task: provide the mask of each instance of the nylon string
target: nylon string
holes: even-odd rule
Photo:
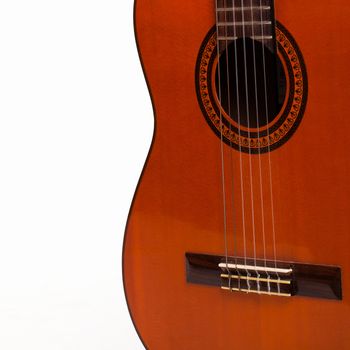
[[[227,16],[227,0],[224,0],[224,5],[225,39],[226,64],[227,86],[227,91],[228,111],[228,115],[231,116],[231,104],[230,81],[229,62],[228,39],[228,34],[227,25],[228,21]],[[234,211],[235,202],[234,189],[233,165],[232,145],[232,141],[230,137],[230,164],[231,186],[232,187],[231,194],[231,201],[234,214]],[[235,260],[235,264],[237,267],[237,237],[234,220],[234,215],[232,215],[233,235],[233,255]],[[238,277],[238,289],[240,289],[240,273],[236,267],[236,273]],[[232,127],[230,123],[230,132],[232,132]]]
[[[255,103],[256,107],[256,112],[257,134],[257,139],[260,140],[260,132],[259,127],[260,129],[259,114],[258,96],[257,79],[256,58],[255,45],[255,40],[254,17],[253,4],[252,0],[250,0],[250,5],[252,36],[253,40],[252,44],[253,54],[253,59],[254,81]],[[258,152],[259,174],[259,181],[261,206],[262,226],[262,232],[263,240],[264,252],[266,251],[265,246],[265,232],[264,211],[263,188],[262,174],[262,170],[261,153],[260,146],[258,143]],[[258,291],[260,290],[260,284],[258,279],[257,283]],[[257,273],[257,277],[259,278],[261,274]],[[262,23],[262,16],[261,18],[261,25]],[[265,263],[266,261],[266,254],[265,256]],[[269,284],[268,285],[268,289],[270,289]]]
[[[241,130],[240,128],[241,122],[240,99],[239,92],[238,65],[237,48],[237,44],[236,37],[237,39],[236,18],[236,13],[234,3],[233,4],[233,17],[234,39],[235,66],[236,97],[237,105],[238,131],[239,138],[238,145],[239,149],[240,175],[240,188],[241,196],[242,218],[242,224],[243,244],[244,264],[247,265],[247,248],[246,235],[245,208],[244,187],[243,164],[242,148],[241,139]],[[250,289],[250,285],[247,279],[247,285],[249,291]],[[246,270],[247,274],[248,276],[248,272]]]
[[[274,202],[273,190],[272,173],[271,151],[270,142],[270,137],[269,128],[267,128],[267,141],[268,139],[267,147],[268,151],[267,152],[269,172],[269,183],[270,191],[271,211],[272,229],[273,243],[273,256],[275,268],[277,268],[277,260],[276,237],[275,225]],[[266,66],[265,57],[265,45],[264,32],[264,28],[262,20],[262,0],[260,0],[261,18],[262,42],[263,69],[263,75],[265,98],[265,107],[266,119],[268,116],[268,110],[267,89]],[[280,283],[277,284],[278,289],[278,293],[280,293]],[[275,23],[272,23],[272,30],[275,30]],[[277,279],[280,280],[280,276],[277,272]],[[266,254],[265,256],[265,265],[266,263]],[[277,46],[276,48],[276,56],[277,54]],[[274,17],[276,18],[276,12]],[[265,255],[266,253],[265,249],[264,251]],[[273,5],[273,2],[270,3]]]
[[[219,31],[218,0],[215,1],[216,19],[216,24],[217,46],[218,72],[218,86],[219,100],[220,106],[219,104],[220,122],[220,141],[221,163],[222,190],[223,204],[223,214],[224,242],[225,256],[226,264],[226,268],[229,275],[230,273],[228,266],[228,256],[227,233],[227,224],[226,201],[226,197],[225,174],[224,150],[222,127],[222,118],[221,95],[221,80],[220,57],[220,48],[219,35]],[[230,284],[230,279],[229,282]]]
[[[257,267],[256,260],[256,242],[255,221],[254,198],[253,179],[252,160],[252,156],[250,142],[248,142],[248,152],[249,166],[250,188],[251,212],[252,227],[253,249],[253,254],[254,266]],[[245,23],[244,4],[243,0],[241,0],[241,5],[243,37],[243,45],[244,63],[245,85],[246,104],[247,114],[248,139],[250,139],[251,134],[250,129],[250,125],[249,114],[250,116],[249,101],[247,67],[247,57],[246,44]],[[250,277],[251,275],[247,270],[247,276]],[[259,274],[256,268],[256,276]],[[245,265],[246,263],[246,255],[245,257]],[[248,289],[249,291],[250,287],[249,285]]]

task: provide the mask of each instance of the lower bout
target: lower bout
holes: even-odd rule
[[[140,250],[139,257],[127,243],[124,252],[124,285],[130,311],[136,328],[145,346],[149,349],[243,349],[261,349],[312,350],[346,349],[350,347],[350,309],[347,301],[322,300],[303,297],[285,298],[226,291],[216,287],[186,283],[185,260],[185,250],[172,255],[162,256],[147,253],[147,248]]]

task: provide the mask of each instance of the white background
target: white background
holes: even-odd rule
[[[133,0],[0,0],[0,349],[8,350],[97,349],[143,349],[130,320],[124,298],[121,270],[121,256],[124,228],[133,194],[150,144],[153,127],[151,104],[139,61],[133,35]]]

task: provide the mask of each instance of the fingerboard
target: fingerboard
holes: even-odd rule
[[[275,25],[274,4],[273,0],[216,0],[216,19],[218,39],[220,48],[228,41],[232,41],[236,39],[249,37],[251,39],[263,42],[266,47],[273,52],[275,52]]]

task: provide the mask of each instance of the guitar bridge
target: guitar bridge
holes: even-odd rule
[[[290,297],[294,294],[293,272],[292,268],[286,268],[278,267],[276,262],[274,266],[269,266],[265,261],[263,265],[258,265],[254,259],[254,266],[246,263],[247,259],[235,258],[234,261],[225,258],[224,262],[219,263],[219,268],[221,268],[222,272],[220,276],[222,280],[221,288],[225,290],[261,294]]]
[[[215,286],[227,291],[286,297],[299,296],[342,300],[341,277],[341,269],[336,266],[316,265],[304,264],[293,262],[287,262],[256,259],[252,259],[237,257],[227,257],[222,256],[186,253],[186,268],[187,282],[191,283]]]

